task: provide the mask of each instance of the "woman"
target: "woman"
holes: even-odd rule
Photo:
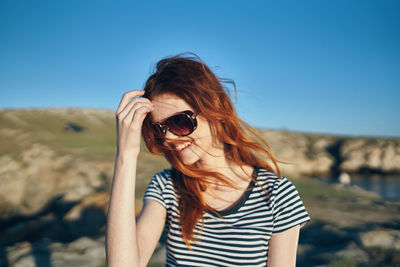
[[[158,61],[156,72],[147,79],[144,91],[131,91],[124,95],[116,113],[118,145],[108,218],[107,235],[107,261],[109,266],[146,266],[157,244],[164,229],[167,233],[167,266],[295,266],[297,246],[300,226],[310,220],[293,184],[281,175],[277,163],[266,142],[259,138],[255,131],[237,117],[232,103],[224,89],[224,81],[217,78],[199,58],[179,55]],[[136,221],[134,209],[136,171],[142,133],[147,146],[152,153],[163,154],[170,163],[172,167],[154,175],[145,193],[143,210]],[[258,138],[259,143],[255,142],[253,138]]]

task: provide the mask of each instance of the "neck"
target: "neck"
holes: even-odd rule
[[[250,178],[248,177],[252,175],[253,167],[248,165],[240,166],[235,163],[228,161],[223,153],[218,156],[211,156],[211,154],[209,158],[204,159],[197,163],[199,167],[206,170],[213,171],[217,172],[223,175],[233,183],[240,187],[244,186],[246,188]],[[215,188],[213,189],[218,189],[222,187],[227,186],[222,184],[216,184],[211,186]]]

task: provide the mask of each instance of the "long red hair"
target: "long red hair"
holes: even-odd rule
[[[276,173],[281,178],[280,171],[276,160],[267,142],[260,137],[255,130],[245,123],[237,116],[232,102],[224,85],[228,83],[232,84],[236,91],[233,81],[220,79],[194,54],[182,54],[166,58],[157,63],[155,72],[148,79],[144,88],[144,96],[151,100],[156,96],[164,94],[172,94],[184,100],[192,107],[194,112],[208,121],[214,141],[223,144],[225,155],[228,161],[239,166],[257,166]],[[142,132],[145,143],[150,152],[157,154],[163,154],[173,167],[174,171],[174,185],[179,197],[179,215],[183,238],[186,244],[190,247],[190,241],[194,241],[194,229],[197,222],[202,219],[203,213],[209,210],[216,212],[206,204],[202,196],[208,185],[219,182],[231,187],[235,188],[234,184],[222,174],[199,168],[196,164],[190,165],[183,164],[177,156],[174,150],[164,144],[164,139],[157,134],[152,125],[151,117],[147,116],[143,123]]]

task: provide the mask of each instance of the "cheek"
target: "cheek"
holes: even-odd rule
[[[199,144],[205,147],[210,147],[212,144],[212,134],[208,123],[200,122],[198,126],[198,131],[196,134]]]
[[[207,133],[210,134],[210,125],[208,121],[202,117],[200,116],[198,116],[197,119],[197,130],[202,133],[205,134]]]

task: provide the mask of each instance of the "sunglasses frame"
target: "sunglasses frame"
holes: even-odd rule
[[[153,126],[157,128],[160,133],[164,136],[166,135],[167,131],[169,131],[175,135],[178,136],[187,136],[191,134],[196,130],[197,126],[197,121],[196,116],[197,116],[193,111],[189,110],[185,110],[185,111],[180,112],[173,115],[167,118],[162,122],[158,123],[153,123]],[[181,116],[182,115],[186,115],[189,120],[191,124],[192,130],[187,134],[181,135],[183,134],[178,134],[172,129],[168,126],[168,121],[170,121],[173,117],[177,116]]]

